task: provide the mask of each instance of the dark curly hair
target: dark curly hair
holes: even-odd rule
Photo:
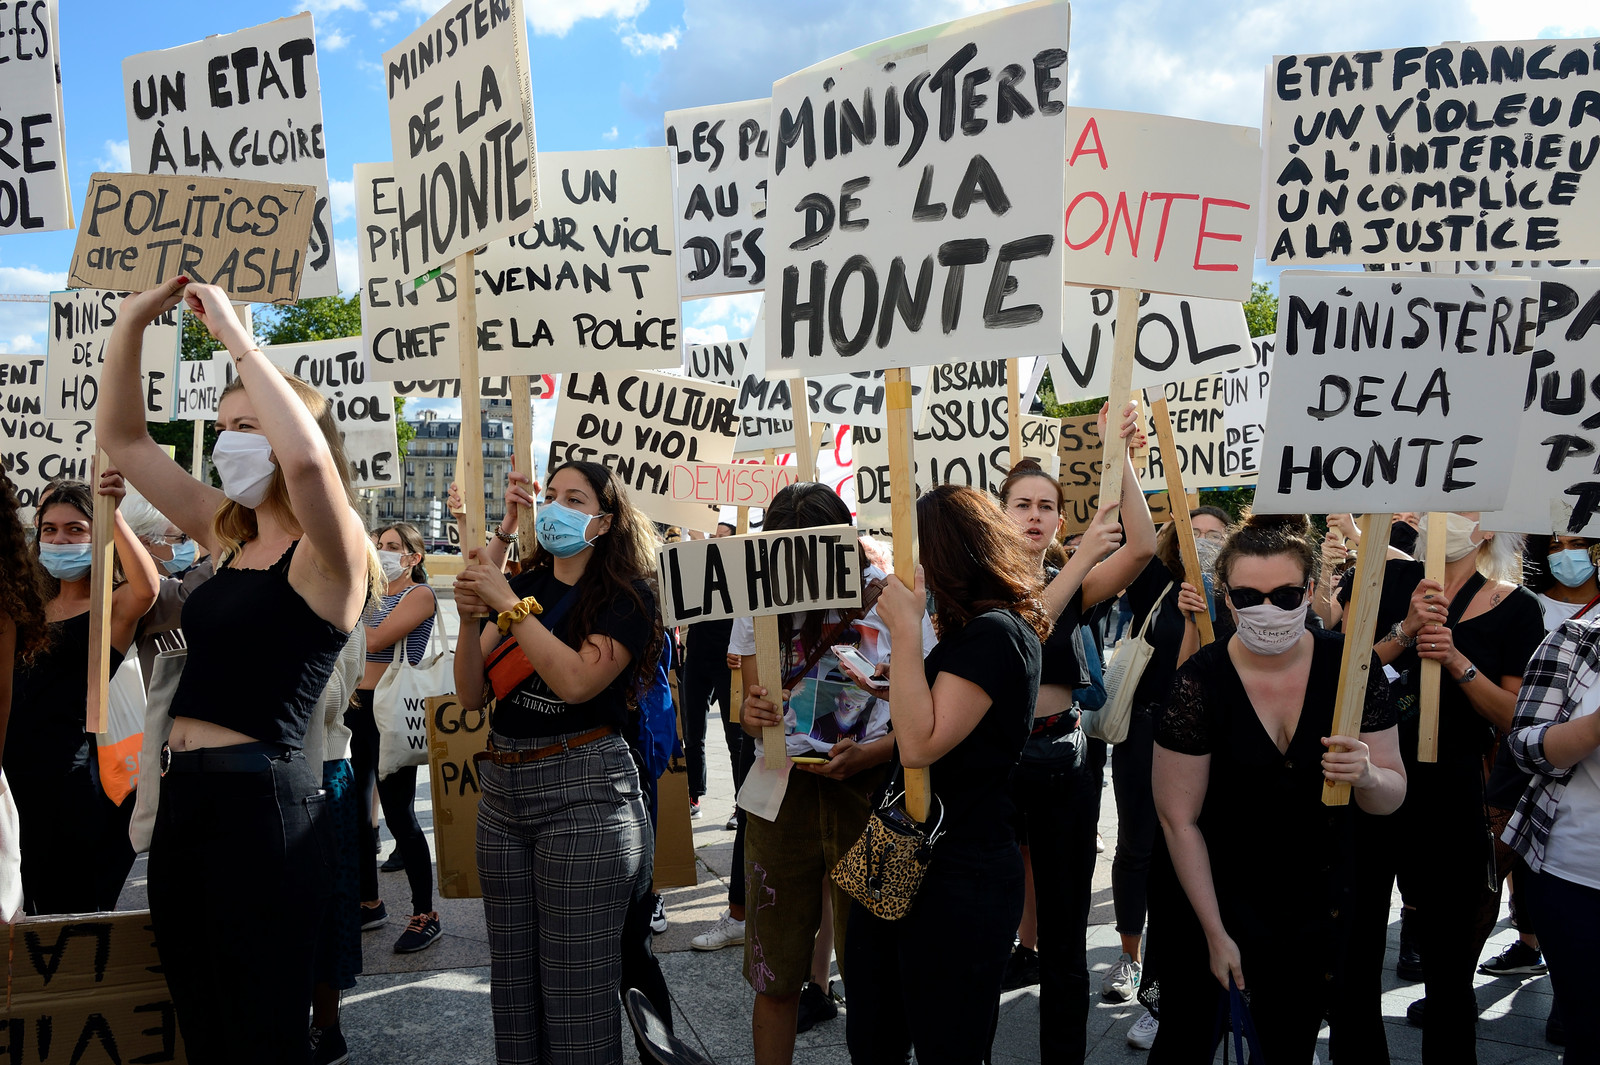
[[[1042,580],[1035,561],[992,495],[969,487],[945,484],[924,493],[917,502],[917,521],[924,578],[936,604],[935,629],[941,640],[961,630],[972,618],[991,610],[1013,611],[1044,640],[1053,629],[1053,618],[1042,598]]]
[[[0,617],[0,625],[8,622],[14,628],[16,661],[29,665],[49,644],[49,634],[36,577],[36,563],[28,545],[13,484],[0,468]]]
[[[1224,588],[1230,587],[1229,578],[1234,561],[1242,557],[1264,558],[1288,554],[1301,563],[1305,580],[1318,577],[1319,542],[1306,514],[1259,515],[1248,514],[1240,526],[1229,535],[1215,560],[1214,569],[1217,578]]]

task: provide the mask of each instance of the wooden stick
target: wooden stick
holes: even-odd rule
[[[757,671],[761,683],[768,691],[767,699],[781,707],[783,702],[781,692],[783,683],[782,656],[777,617],[773,615],[754,617],[756,643]],[[763,727],[762,735],[765,763],[768,769],[782,769],[787,760],[784,726],[780,725]]]
[[[1108,397],[1107,428],[1103,442],[1102,475],[1099,496],[1102,506],[1120,501],[1125,470],[1126,444],[1117,431],[1120,426],[1120,398],[1131,393],[1138,329],[1139,289],[1123,288],[1118,290],[1114,346]]]
[[[196,419],[193,423],[193,448],[191,468],[192,476],[198,480],[202,478],[204,459],[203,452],[205,423],[205,419]]]
[[[1147,473],[1148,467],[1149,453],[1148,440],[1144,446],[1135,446],[1129,452],[1134,467],[1141,477]],[[1136,415],[1142,419],[1146,401],[1146,397],[1143,389],[1132,389],[1128,399],[1136,405]],[[1110,420],[1108,415],[1108,424]]]
[[[1008,409],[1008,445],[1009,451],[1008,470],[1022,460],[1021,419],[1020,360],[1016,358],[1008,358],[1005,363]]]
[[[116,509],[111,498],[98,496],[99,479],[102,472],[111,467],[109,456],[97,446],[95,462],[91,476],[91,489],[95,493],[92,523],[92,548],[88,694],[85,731],[103,735],[107,729],[110,674],[109,654],[115,551],[115,525]]]
[[[532,475],[535,468],[532,452],[531,379],[526,374],[509,377],[508,388],[512,405],[513,437],[513,469]],[[519,514],[518,536],[518,557],[525,566],[533,558],[535,538],[534,514]]]
[[[802,481],[814,481],[816,473],[816,452],[811,433],[808,389],[806,378],[794,378],[790,383],[791,413],[794,430],[797,477]]]
[[[1332,730],[1332,735],[1355,736],[1359,734],[1370,676],[1374,640],[1385,568],[1387,535],[1392,514],[1365,514],[1360,521],[1362,543],[1372,546],[1359,551],[1351,597],[1344,624],[1345,639]],[[1349,784],[1324,782],[1322,802],[1329,806],[1349,805],[1351,790]]]
[[[1187,581],[1204,595],[1203,578],[1191,520],[1190,508],[1179,468],[1175,442],[1167,401],[1164,395],[1153,403],[1152,413],[1162,457],[1172,515],[1177,525],[1177,536]],[[1214,633],[1212,619],[1207,611],[1201,611],[1196,618],[1202,647],[1214,641]]]
[[[484,546],[485,530],[481,425],[481,381],[479,377],[475,301],[476,289],[475,254],[467,251],[455,260],[455,274],[457,285],[457,325],[459,361],[461,417],[458,448],[457,481],[460,486],[463,509],[457,520],[463,553]]]
[[[1440,718],[1441,664],[1436,660],[1420,659],[1419,688],[1419,726],[1418,761],[1431,763],[1437,761]],[[1446,564],[1447,522],[1445,513],[1430,513],[1428,517],[1428,530],[1425,559],[1425,577],[1444,585]],[[1365,545],[1365,529],[1362,539]]]
[[[885,371],[888,453],[890,470],[891,524],[894,576],[909,588],[914,588],[917,557],[916,490],[914,468],[912,409],[912,388],[909,369],[899,368]],[[904,773],[908,814],[920,822],[928,818],[931,805],[930,770],[906,768]],[[920,632],[915,646],[900,646],[901,662],[914,669],[923,668]]]
[[[730,670],[730,694],[729,719],[731,723],[738,725],[741,721],[741,711],[744,694],[742,672],[738,669]]]

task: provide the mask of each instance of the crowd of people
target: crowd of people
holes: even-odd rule
[[[455,692],[464,709],[492,711],[476,834],[499,1062],[622,1060],[621,988],[639,988],[671,1025],[671,1003],[651,950],[655,775],[641,709],[677,670],[694,817],[706,792],[705,724],[717,703],[739,793],[727,911],[692,946],[743,947],[757,1065],[790,1063],[798,1032],[838,1014],[832,958],[847,990],[846,1043],[856,1065],[990,1061],[1003,989],[1039,984],[1041,1061],[1083,1061],[1092,994],[1145,1007],[1126,1037],[1156,1064],[1206,1062],[1229,1027],[1247,1030],[1262,1063],[1314,1061],[1322,1028],[1340,1065],[1389,1061],[1380,993],[1387,965],[1425,990],[1409,1010],[1429,1065],[1476,1061],[1474,975],[1551,975],[1550,1036],[1575,1064],[1600,1061],[1600,1020],[1586,1008],[1600,935],[1600,599],[1594,540],[1487,532],[1476,514],[1445,514],[1443,581],[1425,577],[1428,516],[1397,515],[1383,543],[1363,544],[1351,516],[1245,516],[1202,506],[1189,522],[1208,579],[1188,582],[1176,523],[1157,530],[1133,472],[1068,548],[1060,483],[1026,460],[994,492],[940,485],[917,501],[920,565],[895,576],[881,544],[862,536],[863,607],[780,615],[780,673],[762,675],[750,618],[664,630],[653,583],[661,534],[606,466],[572,461],[546,472],[529,559],[505,560],[542,487],[513,473],[504,520],[455,578]],[[19,819],[23,909],[36,916],[114,909],[135,856],[148,848],[151,923],[191,1062],[346,1061],[338,1004],[361,970],[362,934],[385,925],[375,826],[380,807],[411,895],[395,952],[422,951],[440,937],[427,839],[413,812],[416,766],[383,771],[379,689],[388,669],[421,662],[440,618],[419,532],[405,523],[363,528],[327,400],[268,361],[218,289],[180,279],[127,299],[105,353],[97,440],[112,462],[90,483],[51,484],[25,530],[9,482],[0,481],[0,766]],[[136,387],[143,325],[181,303],[224,345],[237,373],[219,405],[215,488],[183,470],[148,437]],[[110,664],[137,657],[149,700],[144,741],[159,770],[119,802],[85,722],[94,508],[116,510]],[[1355,728],[1334,727],[1353,559],[1362,550],[1388,554],[1367,692]],[[1107,762],[1118,808],[1111,879],[1120,956],[1092,989],[1086,948]],[[916,884],[877,884],[910,897],[903,916],[866,901],[846,867],[889,824],[915,842]],[[763,513],[766,531],[850,524],[849,507],[825,484],[788,485]],[[1420,677],[1428,661],[1442,672],[1437,758],[1419,759]],[[1519,939],[1492,959],[1482,957],[1508,885]],[[930,814],[912,818],[907,771],[929,771]],[[784,728],[783,769],[768,767],[762,730]],[[1138,445],[1140,417],[1133,404],[1116,414],[1124,441]],[[1387,936],[1394,887],[1404,900],[1398,952]],[[1328,785],[1350,789],[1349,805],[1324,804]],[[241,656],[269,664],[239,683]]]

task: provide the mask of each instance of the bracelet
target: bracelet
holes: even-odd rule
[[[511,534],[505,533],[498,525],[493,531],[494,537],[503,543],[508,544],[514,544],[517,540],[517,535],[513,533]]]
[[[499,614],[497,621],[497,628],[502,635],[507,635],[514,624],[523,620],[531,614],[536,615],[543,613],[543,608],[534,597],[530,596],[522,599],[516,606]]]
[[[1416,637],[1410,636],[1405,633],[1402,626],[1403,622],[1395,622],[1384,639],[1395,641],[1403,650],[1412,647],[1417,643]]]

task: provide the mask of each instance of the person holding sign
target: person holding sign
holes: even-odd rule
[[[509,583],[488,548],[470,547],[454,588],[462,617],[489,616],[482,630],[463,624],[453,664],[462,709],[482,708],[492,690],[496,700],[488,748],[477,761],[482,796],[477,823],[477,852],[491,952],[492,1001],[498,1062],[504,1065],[574,1059],[621,1063],[622,1033],[618,999],[624,920],[653,846],[641,777],[623,734],[638,697],[655,675],[663,637],[653,584],[656,542],[652,524],[637,510],[613,471],[594,462],[566,462],[551,473],[535,523],[538,549],[524,570]]]
[[[161,787],[148,863],[151,919],[191,1063],[274,1063],[306,1061],[315,956],[327,886],[328,814],[320,767],[308,764],[303,748],[310,719],[369,596],[382,592],[381,569],[355,506],[342,440],[329,401],[307,383],[271,365],[220,289],[181,277],[126,299],[106,347],[97,428],[99,443],[155,505],[216,560],[215,575],[191,593],[183,608],[187,661],[171,705],[172,731],[161,755]],[[149,437],[137,377],[144,328],[180,302],[226,347],[237,377],[220,396],[214,461],[223,489],[196,481]]]
[[[49,630],[49,647],[15,672],[5,748],[7,777],[20,819],[24,911],[33,916],[113,910],[135,856],[127,832],[134,805],[130,797],[119,807],[107,795],[91,767],[96,761],[96,738],[86,732],[90,632],[91,536],[95,493],[82,482],[59,482],[47,487],[35,512],[36,539],[29,568],[40,593]],[[110,670],[115,672],[134,639],[139,619],[155,600],[158,580],[154,563],[119,512],[115,536],[118,577],[111,601]],[[116,507],[125,490],[121,474],[110,468],[99,477],[100,505]]]
[[[1034,560],[1055,625],[1043,646],[1040,684],[1030,735],[1012,788],[1025,860],[1031,872],[1037,916],[1040,977],[1040,1045],[1044,1061],[1081,1061],[1086,1052],[1090,981],[1086,945],[1106,747],[1083,732],[1073,691],[1091,679],[1075,648],[1085,613],[1099,603],[1115,598],[1137,577],[1153,554],[1157,534],[1129,458],[1120,502],[1104,506],[1084,534],[1077,550],[1059,569],[1045,559],[1062,526],[1064,500],[1058,480],[1049,476],[1034,459],[1025,459],[1013,467],[999,490],[1001,504]],[[1138,406],[1130,403],[1124,408],[1121,435],[1138,447]],[[1101,433],[1108,409],[1102,409]]]
[[[39,594],[33,556],[21,522],[15,489],[4,468],[0,466],[0,554],[4,555],[4,565],[0,567],[0,716],[0,766],[4,765],[4,746],[14,696],[17,670],[32,664],[49,649],[52,637],[47,625],[44,607]]]
[[[1023,874],[1010,781],[1029,736],[1039,689],[1042,641],[1053,625],[1039,580],[1038,564],[991,495],[966,486],[942,485],[924,494],[916,504],[921,558],[913,588],[888,580],[877,605],[894,641],[915,646],[930,591],[938,640],[921,668],[893,669],[889,694],[898,758],[906,768],[929,767],[932,789],[941,805],[943,830],[909,913],[890,923],[853,904],[843,971],[848,988],[847,1041],[853,1063],[867,1065],[905,1062],[912,1049],[923,1065],[972,1065],[985,1060],[993,1035],[1003,974],[1022,910]]]
[[[1397,874],[1405,884],[1424,967],[1426,998],[1412,1004],[1407,1018],[1422,1028],[1425,1065],[1474,1063],[1477,1006],[1472,984],[1484,943],[1498,918],[1499,898],[1487,805],[1514,806],[1515,793],[1497,800],[1487,789],[1485,772],[1499,736],[1509,729],[1523,671],[1546,631],[1536,596],[1519,583],[1523,537],[1481,530],[1478,513],[1446,514],[1444,583],[1425,579],[1428,527],[1440,514],[1422,518],[1416,560],[1390,559],[1385,565],[1374,652],[1399,677],[1394,683],[1405,767],[1411,784],[1406,804],[1393,819],[1371,826],[1355,907],[1347,992],[1351,1002],[1340,1009],[1334,1030],[1335,1052],[1357,1062],[1388,1060],[1380,997],[1391,896]],[[1441,664],[1437,761],[1419,760],[1419,679],[1423,659]]]
[[[1151,870],[1150,895],[1151,954],[1147,960],[1140,998],[1160,1009],[1160,1025],[1151,1052],[1152,1065],[1210,1060],[1231,985],[1247,991],[1264,1061],[1299,1064],[1312,1058],[1337,964],[1340,910],[1346,908],[1355,857],[1356,824],[1347,807],[1324,807],[1321,797],[1324,781],[1349,782],[1361,809],[1376,816],[1392,813],[1407,795],[1394,717],[1385,684],[1369,684],[1359,737],[1330,736],[1344,638],[1305,626],[1318,550],[1305,515],[1251,517],[1223,544],[1215,571],[1237,629],[1232,637],[1201,648],[1178,669],[1171,695],[1156,721],[1152,789],[1166,844]]]

